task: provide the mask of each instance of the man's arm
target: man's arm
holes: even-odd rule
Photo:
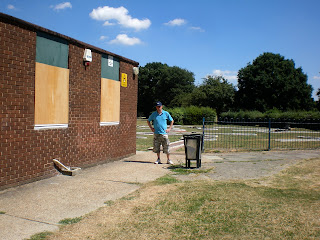
[[[156,131],[155,130],[152,126],[150,122],[147,120],[147,123],[152,132]]]
[[[168,134],[170,132],[173,126],[174,122],[174,121],[173,119],[170,123],[170,125],[168,129],[166,131]]]

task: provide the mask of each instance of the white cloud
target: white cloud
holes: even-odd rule
[[[313,76],[313,79],[318,80],[320,80],[320,76]]]
[[[132,46],[137,44],[141,44],[142,43],[140,39],[134,37],[132,38],[129,37],[125,34],[119,34],[116,38],[116,39],[110,41],[109,43],[112,44],[114,44],[128,45]]]
[[[172,20],[166,23],[165,24],[165,25],[172,26],[180,26],[186,24],[187,21],[184,19],[179,18]]]
[[[108,39],[110,37],[104,36],[100,36],[99,40],[103,41],[104,40]]]
[[[234,73],[236,78],[236,74],[239,72],[235,71],[225,70],[221,70],[215,69],[214,71],[213,69],[213,74],[219,76],[230,75],[234,75]]]
[[[16,9],[14,5],[9,4],[7,7],[9,10],[15,10]]]
[[[190,27],[191,30],[193,30],[201,32],[206,32],[200,27]]]
[[[93,9],[91,13],[89,14],[91,18],[100,21],[105,21],[104,25],[108,26],[109,25],[113,25],[115,24],[109,21],[115,20],[118,24],[128,28],[133,28],[137,30],[146,29],[150,27],[151,23],[150,19],[146,19],[140,20],[136,18],[132,18],[128,13],[128,10],[122,6],[118,8],[108,7],[110,6],[106,6],[102,7],[98,7],[97,9]]]
[[[211,75],[217,76],[221,76],[228,80],[231,83],[235,85],[237,85],[237,80],[238,80],[237,76],[238,72],[236,71],[225,70],[221,70],[215,69]]]
[[[53,5],[49,7],[53,8],[53,10],[57,11],[62,10],[68,8],[72,8],[72,6],[70,2],[63,2],[65,3],[61,3],[54,6]]]
[[[116,24],[114,23],[110,23],[109,21],[105,21],[103,25],[104,26],[111,26]]]

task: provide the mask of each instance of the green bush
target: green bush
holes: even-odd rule
[[[178,107],[178,108],[167,109],[170,113],[174,120],[175,124],[177,124],[182,125],[183,123],[185,111],[184,108],[182,108]]]
[[[214,109],[207,107],[202,107],[190,106],[188,107],[183,107],[168,109],[166,110],[170,113],[174,120],[176,125],[177,124],[194,125],[198,125],[202,124],[203,116],[207,119],[214,120],[216,119],[216,112]]]
[[[222,118],[237,119],[254,119],[265,118],[265,114],[258,111],[241,111],[243,110],[236,112],[225,112],[220,114],[221,119]]]
[[[268,118],[275,119],[301,120],[308,119],[320,119],[320,112],[318,111],[291,111],[281,112],[281,111],[277,109],[273,109],[263,113],[258,111],[247,111],[229,112],[225,112],[220,114],[220,118],[237,119],[270,119]]]
[[[188,125],[192,125],[201,124],[203,118],[201,109],[198,107],[192,106],[188,106],[190,107],[186,107],[185,110],[184,124]]]

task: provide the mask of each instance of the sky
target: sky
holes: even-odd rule
[[[1,0],[0,5],[1,12],[40,26],[122,56],[138,62],[142,67],[151,62],[159,62],[172,66],[176,66],[194,73],[196,86],[200,84],[206,76],[222,76],[235,86],[237,85],[237,72],[265,52],[270,52],[281,55],[286,59],[293,59],[296,68],[301,67],[303,71],[308,77],[308,83],[314,88],[313,97],[317,101],[316,92],[320,87],[320,0],[200,0],[196,1],[178,0],[73,0]]]

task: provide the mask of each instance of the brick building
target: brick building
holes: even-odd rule
[[[30,23],[5,14],[0,13],[0,115],[1,132],[0,137],[0,190],[53,176],[59,173],[53,165],[53,159],[57,158],[66,166],[87,167],[112,161],[135,154],[136,148],[136,127],[138,79],[133,72],[133,67],[138,67],[139,63]],[[87,66],[83,59],[85,50],[90,48],[92,55],[92,62]]]

